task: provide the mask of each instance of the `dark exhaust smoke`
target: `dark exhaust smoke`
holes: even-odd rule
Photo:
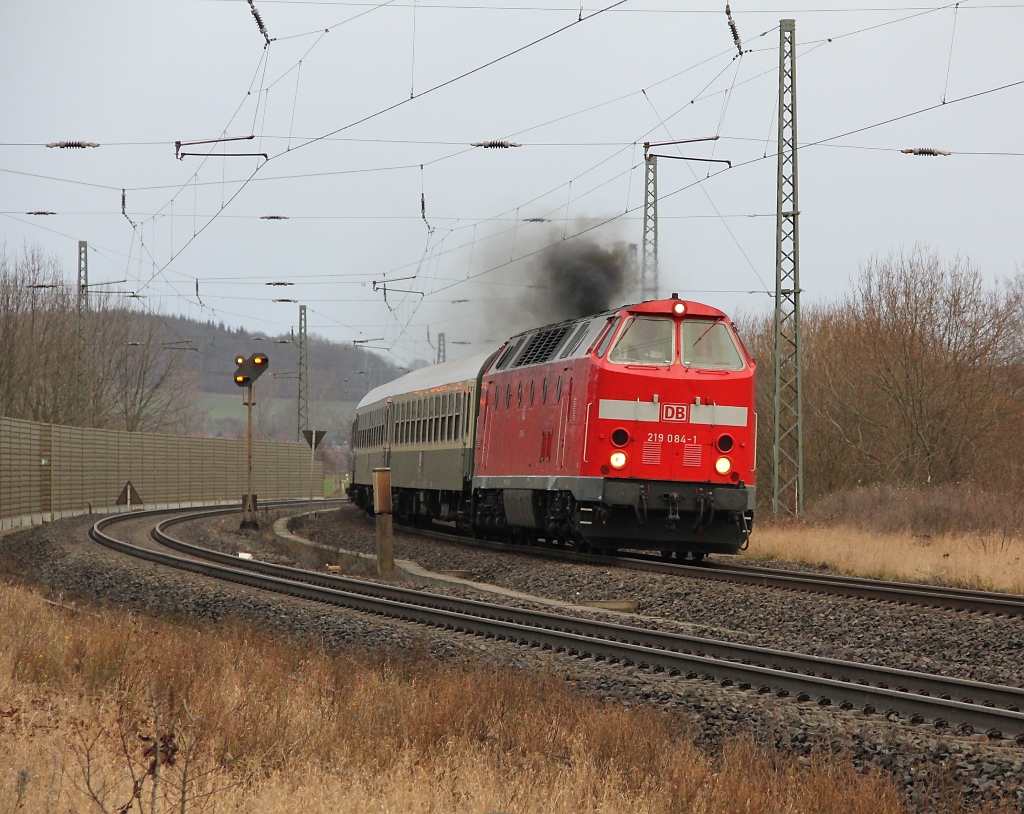
[[[639,272],[636,260],[636,246],[619,239],[614,226],[604,226],[580,237],[562,239],[563,229],[547,226],[527,228],[520,224],[513,244],[492,245],[476,255],[476,272],[483,274],[485,269],[497,267],[501,270],[483,277],[473,291],[474,308],[470,316],[463,310],[452,313],[452,321],[461,327],[460,339],[470,336],[482,343],[491,342],[497,345],[506,338],[524,330],[606,311],[637,299]],[[595,222],[581,219],[569,224],[577,232],[591,227]],[[510,263],[511,253],[518,259]]]
[[[528,291],[528,307],[537,324],[567,320],[605,311],[622,304],[636,288],[636,273],[633,249],[620,241],[605,245],[595,240],[584,237],[558,243],[535,256],[533,264],[527,272],[532,284]]]

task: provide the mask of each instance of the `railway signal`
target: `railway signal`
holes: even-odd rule
[[[312,524],[313,504],[314,482],[315,451],[327,432],[323,430],[302,430],[302,434],[311,449],[310,468],[310,491],[308,523]]]
[[[252,452],[253,448],[252,425],[252,408],[255,402],[254,382],[269,367],[269,357],[263,353],[256,353],[247,358],[241,355],[235,356],[236,370],[233,378],[237,386],[247,388],[244,402],[247,408],[248,418],[247,444],[248,450],[247,473],[247,491],[243,498],[243,517],[240,528],[259,529],[256,517],[256,497],[253,493],[252,478]]]
[[[250,387],[256,380],[268,367],[269,359],[266,354],[259,353],[251,355],[248,359],[240,355],[234,358],[237,366],[234,376],[234,380],[237,385],[241,387]]]

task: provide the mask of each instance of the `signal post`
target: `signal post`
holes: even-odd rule
[[[267,369],[269,360],[266,354],[256,353],[247,359],[240,355],[234,358],[237,366],[234,378],[236,385],[246,389],[244,404],[247,408],[247,491],[243,497],[241,529],[259,529],[256,515],[257,505],[257,497],[253,492],[253,448],[252,409],[255,403],[255,381]]]

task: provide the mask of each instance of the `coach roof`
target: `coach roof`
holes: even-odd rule
[[[399,395],[421,392],[435,388],[476,379],[485,363],[494,351],[490,350],[441,364],[421,368],[375,388],[366,394],[359,402],[357,410]]]

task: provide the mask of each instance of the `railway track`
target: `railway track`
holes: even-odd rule
[[[876,600],[904,604],[1010,616],[1024,616],[1024,596],[924,584],[895,582],[832,574],[814,574],[730,563],[708,562],[691,565],[667,562],[641,554],[621,556],[587,554],[564,549],[539,547],[525,547],[521,545],[476,539],[431,529],[402,526],[406,532],[466,546],[523,553],[551,559],[604,566],[625,567],[640,571],[669,574],[691,578]]]
[[[185,543],[167,532],[175,524],[232,512],[235,508],[182,513],[154,525],[153,539],[177,554],[135,546],[111,536],[106,530],[120,522],[168,513],[164,511],[107,517],[95,523],[89,534],[94,540],[115,550],[156,563],[256,588],[466,634],[564,653],[569,656],[631,666],[675,676],[715,682],[720,685],[860,712],[966,734],[981,731],[992,739],[1010,737],[1024,746],[1024,690],[1015,688],[644,629],[619,624],[443,596],[405,588],[247,560]]]

